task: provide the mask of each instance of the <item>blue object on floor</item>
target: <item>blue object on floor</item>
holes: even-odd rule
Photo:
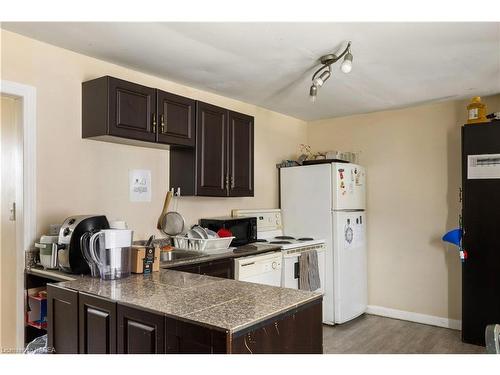
[[[462,229],[458,228],[450,231],[445,234],[442,238],[443,241],[448,242],[457,246],[458,247],[462,246],[461,245],[462,233]]]

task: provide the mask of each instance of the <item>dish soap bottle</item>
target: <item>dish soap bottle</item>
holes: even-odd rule
[[[481,103],[481,98],[478,96],[471,98],[471,103],[467,105],[468,119],[467,124],[487,122],[486,113],[486,105],[483,103]]]

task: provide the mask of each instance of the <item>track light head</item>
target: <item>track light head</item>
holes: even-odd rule
[[[317,85],[316,87],[313,83],[310,88],[310,94],[309,92],[310,97],[310,101],[314,103],[316,101],[317,93]]]
[[[352,66],[353,56],[350,49],[351,45],[351,42],[347,42],[345,49],[340,49],[334,53],[328,54],[321,57],[320,61],[322,65],[313,75],[309,95],[312,102],[316,100],[318,89],[323,86],[326,81],[330,78],[331,74],[331,65],[332,65],[342,58],[344,59],[341,65],[341,69],[344,73],[348,73],[352,70]]]
[[[313,80],[313,84],[318,87],[321,87],[331,75],[330,71],[330,67],[329,69],[324,71],[317,77]]]
[[[343,71],[341,72],[348,73],[352,70],[352,63],[353,57],[351,53],[349,52],[345,55],[344,60],[341,65],[341,69]]]

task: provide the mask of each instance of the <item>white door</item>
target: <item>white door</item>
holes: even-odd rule
[[[360,315],[365,312],[367,305],[367,277],[366,230],[366,214],[362,211],[355,211],[351,212],[333,212],[334,234],[334,291],[335,323],[343,323],[352,319]]]
[[[361,210],[365,209],[365,194],[366,182],[365,169],[359,165],[348,163],[332,163],[332,170],[333,202],[332,210]]]

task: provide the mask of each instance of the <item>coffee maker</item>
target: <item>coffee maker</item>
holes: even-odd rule
[[[75,274],[90,274],[90,269],[84,251],[85,247],[88,243],[90,236],[104,229],[109,229],[109,224],[105,215],[78,215],[66,218],[61,227],[59,233],[58,242],[59,246],[58,255],[58,259],[59,267],[62,271]]]

